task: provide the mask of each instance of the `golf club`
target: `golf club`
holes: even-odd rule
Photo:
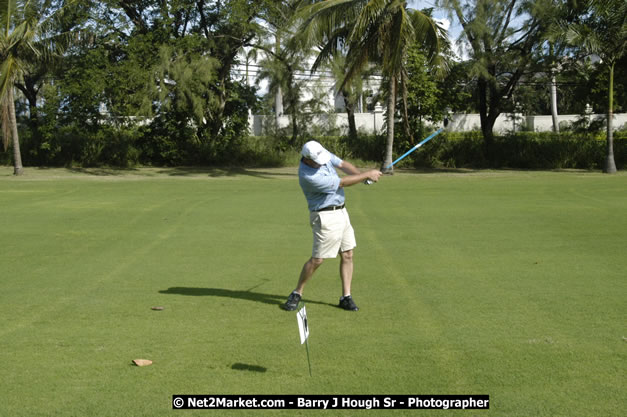
[[[446,117],[443,122],[444,126],[436,131],[416,145],[383,169],[387,169],[386,170],[391,168],[397,163],[419,148],[427,142],[432,139],[443,131],[447,126],[449,121]],[[368,186],[374,182],[368,179],[363,182]]]

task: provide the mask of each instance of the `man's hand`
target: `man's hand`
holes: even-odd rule
[[[377,182],[382,174],[382,172],[376,169],[375,169],[364,172],[346,176],[341,179],[340,183],[340,187],[345,187],[364,182],[366,180],[370,180],[374,182]]]
[[[378,182],[379,179],[382,174],[382,172],[376,169],[375,169],[368,171],[364,174],[367,174],[367,179],[368,179],[374,182]]]

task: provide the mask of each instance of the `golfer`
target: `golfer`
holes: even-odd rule
[[[383,173],[375,169],[363,173],[352,164],[327,151],[322,145],[315,141],[309,141],[302,148],[302,157],[299,167],[299,182],[308,204],[310,215],[310,223],[313,233],[313,248],[311,258],[304,264],[296,287],[284,305],[285,310],[292,311],[297,309],[305,286],[319,266],[328,258],[336,258],[340,253],[340,274],[343,294],[338,305],[345,310],[358,311],[357,307],[351,296],[351,284],[353,272],[353,250],[356,246],[355,236],[345,205],[344,188],[368,180],[376,182]],[[336,167],[348,175],[341,178],[337,174]]]

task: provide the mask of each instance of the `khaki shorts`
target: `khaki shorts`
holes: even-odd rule
[[[315,212],[310,212],[310,222],[313,232],[313,244],[312,257],[317,258],[336,258],[339,252],[345,252],[356,247],[356,241],[353,227],[352,227],[347,210],[345,208],[340,210]]]

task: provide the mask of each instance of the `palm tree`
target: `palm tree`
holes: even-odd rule
[[[3,143],[6,151],[10,139],[13,148],[14,170],[14,175],[23,175],[23,167],[21,157],[15,110],[14,88],[16,83],[21,80],[31,64],[35,61],[45,62],[54,56],[58,56],[71,39],[70,34],[66,33],[49,35],[49,31],[54,20],[60,16],[67,6],[75,1],[66,1],[65,6],[49,13],[55,1],[49,0],[0,0],[0,122],[2,126]]]
[[[609,98],[607,118],[607,151],[604,172],[609,173],[616,173],[616,168],[613,151],[613,86],[615,65],[624,54],[627,49],[627,3],[623,0],[587,0],[587,5],[588,14],[579,22],[569,25],[567,29],[567,39],[573,44],[581,47],[589,53],[598,55],[609,71],[609,81],[608,92]]]
[[[258,52],[256,48],[242,48],[238,54],[244,62],[245,67],[244,82],[247,88],[250,86],[249,70],[249,66],[257,61],[258,57]]]
[[[2,131],[4,150],[8,148],[9,140],[13,145],[14,175],[21,175],[23,171],[15,111],[14,96],[14,84],[20,71],[20,64],[18,56],[18,47],[22,40],[28,39],[28,28],[24,20],[21,25],[12,25],[13,21],[20,12],[16,1],[2,0],[0,4],[0,55],[1,63],[0,68],[0,122],[2,126]]]
[[[290,142],[294,146],[301,131],[298,123],[299,101],[304,83],[305,82],[297,80],[296,73],[302,71],[301,63],[307,60],[300,54],[282,49],[277,55],[271,48],[264,48],[267,57],[258,62],[260,69],[257,75],[257,81],[265,80],[269,80],[268,87],[269,93],[275,96],[275,120],[276,128],[279,129],[280,125],[279,123],[280,117],[283,113],[283,99],[287,99],[287,110],[291,120],[292,134]]]
[[[578,2],[554,0],[550,0],[544,4],[542,15],[547,25],[546,34],[548,42],[548,49],[545,59],[550,79],[550,105],[554,132],[559,133],[559,128],[557,102],[557,76],[562,70],[562,58],[568,55],[566,49],[572,47],[567,40],[568,24],[579,21],[586,13],[587,6]]]
[[[443,31],[427,14],[417,11],[410,11],[405,0],[328,0],[304,6],[298,16],[302,20],[299,35],[307,44],[320,46],[320,52],[312,70],[322,63],[328,61],[339,52],[346,52],[346,71],[339,88],[340,90],[354,78],[362,74],[364,70],[373,64],[380,65],[388,83],[387,116],[387,136],[385,158],[383,166],[387,168],[392,162],[392,153],[394,137],[394,120],[398,86],[403,87],[405,74],[404,63],[408,47],[418,40],[426,47],[426,55],[430,58],[436,58],[445,38]]]
[[[350,143],[354,143],[357,138],[357,131],[355,114],[359,99],[363,93],[364,85],[362,77],[355,77],[348,83],[344,83],[342,88],[339,92],[343,99],[348,122],[348,137]],[[329,64],[330,70],[335,80],[342,81],[346,70],[346,59],[345,55],[336,55]]]
[[[258,44],[254,47],[265,52],[266,58],[260,62],[261,69],[256,80],[270,79],[269,91],[274,95],[275,124],[278,129],[280,118],[284,112],[284,98],[287,99],[287,104],[292,122],[292,137],[291,142],[295,144],[299,131],[297,121],[297,108],[301,85],[298,85],[294,76],[296,71],[300,70],[300,63],[304,61],[303,55],[307,53],[303,50],[295,50],[285,47],[284,39],[290,36],[292,19],[303,0],[289,0],[268,2],[262,17],[267,25],[266,33],[274,37],[274,44]]]

